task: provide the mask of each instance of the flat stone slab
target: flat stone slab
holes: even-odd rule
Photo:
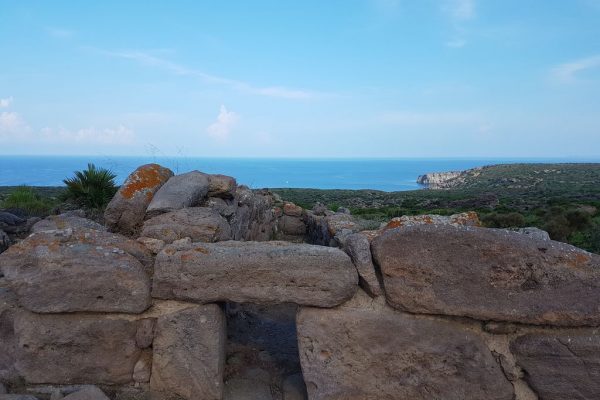
[[[594,326],[600,324],[600,257],[564,243],[538,239],[514,232],[487,228],[423,225],[388,230],[372,242],[373,255],[382,272],[387,300],[393,307],[413,313],[464,316],[479,319],[562,326]]]
[[[152,371],[150,385],[152,391],[170,395],[174,395],[187,400],[221,400],[223,393],[223,374],[225,362],[226,323],[224,313],[217,304],[193,305],[188,308],[158,317],[156,324],[156,331],[153,347]]]
[[[513,400],[513,388],[479,334],[456,322],[430,317],[419,317],[396,311],[386,305],[383,298],[373,299],[360,290],[354,299],[337,308],[325,309],[302,307],[297,316],[299,351],[305,383],[311,400],[340,400],[355,399],[368,400],[391,399],[429,400],[433,399],[456,400]]]
[[[227,220],[220,215],[217,211],[210,208],[202,207],[190,207],[158,215],[145,221],[143,227],[141,236],[162,240],[167,243],[187,237],[191,238],[193,242],[212,242],[228,240],[232,238],[231,228]]]
[[[154,195],[146,211],[150,215],[155,215],[165,212],[174,211],[186,207],[196,206],[207,194],[209,190],[209,176],[198,171],[192,171],[187,173],[182,174],[171,177]]]
[[[357,289],[357,272],[349,257],[339,249],[303,244],[294,244],[286,242],[242,242],[229,241],[209,244],[199,243],[183,248],[168,246],[157,255],[153,283],[153,298],[188,300],[205,303],[221,301],[270,303],[282,303],[286,302],[323,307],[333,307],[351,298]]]
[[[517,360],[518,365],[526,372],[525,377],[529,385],[538,395],[540,399],[551,400],[578,399],[584,400],[600,398],[600,331],[596,328],[559,331],[552,331],[544,333],[532,333],[521,336],[512,341],[510,348]]]
[[[31,311],[42,313],[55,313],[84,311],[101,312],[118,312],[139,313],[150,307],[150,279],[147,268],[142,262],[147,263],[151,262],[151,255],[143,245],[122,236],[91,229],[80,228],[75,231],[71,229],[37,232],[13,246],[0,255],[0,266],[11,288],[16,294],[21,305]]]

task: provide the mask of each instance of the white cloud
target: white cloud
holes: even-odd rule
[[[7,98],[0,98],[0,108],[5,108],[9,107],[13,100],[13,97],[9,97]]]
[[[31,129],[24,119],[16,112],[0,112],[0,141],[9,140],[13,141],[18,140],[24,140],[28,139],[31,133]]]
[[[593,56],[576,60],[559,65],[555,67],[551,70],[551,74],[555,81],[566,83],[577,81],[577,75],[582,72],[591,69],[600,68],[600,55]]]
[[[108,56],[131,60],[143,65],[162,69],[173,74],[183,76],[188,76],[199,79],[204,82],[210,84],[224,85],[238,91],[263,96],[296,100],[303,99],[308,99],[324,95],[322,93],[301,89],[289,88],[281,86],[271,86],[261,87],[252,85],[246,82],[235,80],[206,73],[200,70],[188,67],[147,53],[142,51],[131,51],[117,52],[100,50],[101,53]]]
[[[232,130],[238,122],[239,118],[238,114],[232,111],[228,111],[224,105],[221,105],[219,114],[216,121],[207,128],[207,132],[210,136],[219,141],[224,141],[228,139],[230,134]]]
[[[134,131],[122,125],[115,126],[117,127],[103,128],[90,127],[77,130],[71,130],[63,128],[50,128],[48,127],[41,129],[39,136],[41,140],[49,142],[57,142],[75,144],[115,145],[123,145],[132,144],[135,139]]]

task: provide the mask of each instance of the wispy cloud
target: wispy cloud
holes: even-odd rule
[[[588,70],[600,68],[600,55],[596,55],[589,57],[580,59],[561,64],[552,68],[551,75],[554,80],[563,83],[570,83],[578,81],[578,74]]]
[[[452,26],[452,38],[446,42],[446,46],[453,48],[461,48],[467,45],[465,23],[475,18],[476,16],[476,0],[446,0],[442,3],[441,10],[448,18]]]
[[[130,60],[134,61],[142,65],[158,68],[176,75],[194,77],[208,84],[224,85],[236,90],[257,95],[279,98],[298,100],[314,98],[323,95],[323,93],[302,89],[298,89],[281,86],[270,86],[262,87],[252,85],[246,82],[210,74],[198,69],[188,67],[151,54],[147,52],[139,51],[108,51],[94,49],[108,56]]]
[[[10,106],[13,100],[13,97],[9,97],[7,98],[0,98],[0,108],[6,108]]]
[[[229,137],[231,132],[239,120],[239,115],[232,111],[228,111],[224,105],[221,105],[219,114],[216,121],[207,128],[207,132],[210,136],[216,140],[221,141],[226,141]]]
[[[105,128],[89,127],[75,130],[71,130],[63,128],[52,128],[46,127],[40,130],[39,138],[44,141],[53,142],[59,142],[73,144],[110,145],[123,145],[132,144],[135,139],[135,134],[132,130],[122,125]]]
[[[48,27],[47,26],[46,31],[50,36],[61,39],[66,39],[71,37],[74,36],[75,32],[71,30],[63,28],[57,27]]]

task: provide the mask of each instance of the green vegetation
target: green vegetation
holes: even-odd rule
[[[91,209],[103,209],[117,192],[118,188],[115,183],[116,175],[109,170],[103,168],[97,169],[94,164],[88,164],[87,170],[80,171],[76,171],[74,177],[63,180],[66,186],[66,190],[63,196],[63,200],[72,202],[78,205]]]
[[[454,188],[442,190],[419,190],[400,192],[386,192],[369,190],[272,189],[284,199],[310,209],[317,202],[321,202],[330,208],[337,207],[348,207],[354,215],[382,222],[401,215],[415,215],[427,213],[446,215],[468,211],[477,211],[484,226],[500,228],[534,226],[547,231],[553,239],[570,243],[590,251],[600,253],[600,164],[512,164],[492,166],[469,171],[461,182]]]
[[[5,209],[20,210],[32,216],[41,216],[49,214],[53,207],[57,205],[58,201],[55,197],[41,196],[34,188],[26,186],[18,186],[10,189],[3,197],[4,197],[0,202],[0,208]]]

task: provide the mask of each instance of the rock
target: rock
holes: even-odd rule
[[[234,240],[259,241],[267,241],[272,239],[275,233],[276,227],[276,221],[273,210],[273,198],[271,193],[267,191],[258,191],[254,192],[245,186],[238,186],[236,190],[235,201],[237,201],[238,207],[235,213],[230,219],[230,223]]]
[[[3,211],[0,211],[0,227],[7,226],[15,226],[25,224],[26,220],[15,215],[11,213]]]
[[[63,398],[65,400],[110,400],[98,387],[94,386],[88,386],[81,390],[74,393],[68,395]]]
[[[0,394],[0,400],[39,400],[35,397],[30,395],[18,394]]]
[[[268,384],[264,382],[247,379],[234,378],[229,380],[225,383],[224,400],[273,400],[270,388]]]
[[[396,217],[389,221],[383,229],[385,230],[394,228],[421,225],[441,225],[464,226],[481,226],[481,223],[476,212],[466,212],[464,213],[454,214],[450,216],[446,216],[431,214]]]
[[[21,310],[15,317],[15,331],[18,341],[17,368],[28,384],[72,384],[93,382],[99,384],[125,384],[131,381],[135,363],[139,360],[141,351],[136,345],[137,321],[116,315],[86,314],[36,314]]]
[[[433,399],[456,400],[480,399],[493,400],[513,400],[513,388],[485,344],[482,336],[459,323],[438,318],[420,317],[395,311],[386,305],[384,301],[372,300],[363,292],[359,291],[356,297],[348,303],[333,309],[301,308],[297,318],[299,351],[306,386],[310,400],[331,399],[359,399],[363,400],[396,399],[426,400]]]
[[[535,239],[544,240],[551,240],[550,236],[549,236],[548,232],[545,231],[535,227],[527,227],[523,228],[519,228],[515,230],[517,232],[522,234],[527,235]]]
[[[0,230],[0,253],[4,252],[6,250],[10,247],[11,242],[9,236],[2,230]]]
[[[307,400],[308,396],[302,374],[298,372],[298,374],[291,375],[285,378],[282,385],[283,396],[283,400]]]
[[[147,208],[146,213],[151,216],[184,208],[197,206],[204,198],[207,194],[209,189],[209,179],[207,175],[197,171],[190,172],[174,176],[168,179],[168,181],[158,189]]]
[[[423,225],[389,230],[372,242],[373,255],[382,271],[387,301],[396,308],[414,313],[437,314],[471,317],[477,319],[563,326],[600,325],[600,257],[563,243],[536,239],[514,232],[484,228]]]
[[[283,214],[288,216],[295,217],[301,217],[303,213],[303,211],[302,207],[301,207],[289,202],[285,202],[283,208]]]
[[[136,239],[136,241],[142,244],[151,252],[155,255],[160,252],[160,250],[167,244],[162,240],[153,238],[145,237],[140,237]]]
[[[0,255],[0,264],[3,272],[10,285],[17,295],[21,305],[31,311],[45,313],[75,312],[80,311],[141,313],[150,306],[150,279],[142,262],[125,250],[134,249],[144,257],[149,256],[139,243],[111,233],[82,228],[76,231],[70,229],[39,232],[16,244]]]
[[[510,348],[515,355],[518,363],[526,372],[525,378],[529,385],[538,395],[540,399],[549,400],[580,399],[596,399],[600,394],[600,332],[595,328],[566,331],[550,331],[542,333],[532,333],[519,337],[512,341]]]
[[[50,400],[60,400],[64,398],[60,389],[56,388],[54,389],[53,389],[51,394],[50,396]]]
[[[181,250],[168,246],[156,257],[153,296],[157,298],[187,300],[205,303],[220,301],[275,303],[291,302],[322,307],[332,307],[350,299],[356,290],[357,273],[349,257],[343,252],[337,249],[301,244],[293,244],[286,242],[239,242],[229,241],[211,244],[194,244],[187,249]]]
[[[344,207],[339,207],[336,212],[338,213],[350,215],[351,213],[351,212],[348,208]]]
[[[216,174],[208,175],[209,181],[208,197],[226,198],[230,198],[234,197],[237,186],[235,178],[228,176]]]
[[[366,236],[359,233],[352,234],[347,237],[344,246],[344,250],[349,255],[357,270],[359,277],[359,284],[368,294],[375,297],[381,295],[382,292],[372,259],[369,240]]]
[[[228,219],[234,215],[237,209],[237,202],[233,199],[229,199],[225,200],[221,198],[215,197],[209,197],[202,205],[202,207],[210,208],[218,212],[223,217]]]
[[[149,382],[151,377],[152,363],[152,351],[149,350],[142,353],[142,355],[135,365],[133,372],[133,381],[140,383],[145,383]]]
[[[166,243],[170,243],[176,240],[187,237],[191,238],[193,242],[213,242],[227,240],[232,238],[231,228],[226,220],[214,210],[202,207],[190,207],[162,214],[145,221],[142,231],[142,236],[163,240]]]
[[[221,400],[223,389],[222,379],[224,367],[225,349],[225,318],[221,309],[215,304],[201,306],[195,305],[183,310],[158,317],[153,349],[154,353],[150,386],[153,391],[168,394],[174,394],[188,400]]]
[[[320,216],[325,216],[325,215],[328,210],[326,206],[322,203],[320,202],[316,202],[312,209],[312,213],[315,215]]]
[[[34,224],[31,229],[32,233],[51,230],[58,230],[83,228],[92,229],[103,231],[106,231],[106,227],[103,226],[94,221],[88,219],[72,215],[63,214],[59,215],[50,216]]]
[[[157,164],[147,164],[141,166],[132,173],[128,177],[117,193],[110,202],[105,210],[104,217],[105,223],[111,231],[123,233],[129,235],[135,234],[142,224],[147,208],[153,198],[156,191],[173,175],[172,171]]]
[[[306,226],[302,219],[298,217],[294,217],[286,215],[283,215],[279,220],[279,228],[284,234],[294,236],[303,236],[306,232]]]
[[[0,382],[0,394],[6,394],[7,392],[6,388],[3,383]]]
[[[449,172],[428,173],[423,175],[418,176],[417,183],[428,186],[428,188],[433,189],[449,188],[454,187],[458,185],[462,182],[462,178],[466,175],[466,171],[451,171]]]
[[[140,349],[144,349],[150,347],[152,343],[154,337],[155,323],[156,323],[155,319],[147,318],[145,319],[141,319],[139,322],[136,334],[136,344]]]
[[[17,347],[17,339],[14,333],[14,316],[17,309],[17,299],[13,292],[9,290],[4,279],[0,277],[0,382],[8,383],[14,381],[19,377],[14,367]]]

